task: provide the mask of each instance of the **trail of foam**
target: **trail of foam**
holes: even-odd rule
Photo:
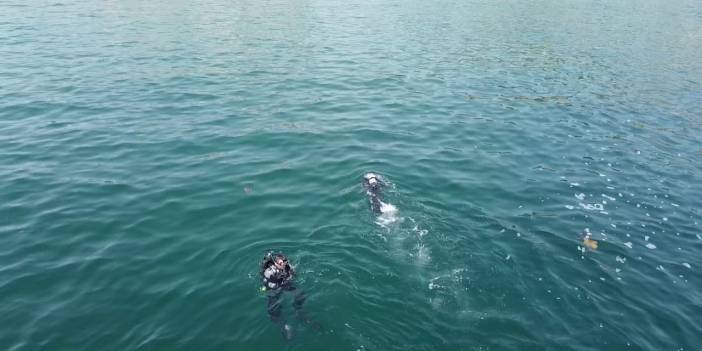
[[[430,249],[424,244],[423,237],[427,235],[428,231],[420,228],[418,224],[413,218],[408,216],[404,217],[400,215],[398,208],[393,204],[388,202],[380,201],[380,212],[375,219],[375,224],[385,229],[385,233],[380,235],[386,240],[390,239],[402,244],[404,254],[414,258],[418,264],[425,264],[431,261]],[[394,185],[385,177],[380,178],[385,185],[387,189],[395,189]],[[411,239],[413,243],[412,247],[407,245],[406,239]],[[368,191],[365,192],[370,196],[373,195]],[[411,224],[411,227],[406,226]]]

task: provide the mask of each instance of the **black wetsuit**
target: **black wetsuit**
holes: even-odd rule
[[[272,260],[264,264],[262,272],[263,285],[266,289],[268,299],[267,310],[270,317],[273,322],[285,322],[281,318],[281,312],[282,308],[280,299],[284,291],[293,292],[294,296],[293,306],[297,314],[301,313],[301,309],[305,299],[303,291],[298,289],[293,282],[294,272],[293,268],[286,262],[286,267],[282,270],[278,269],[274,264]]]
[[[380,196],[380,189],[381,191],[380,181],[376,181],[373,185],[368,180],[364,180],[364,185],[367,191],[372,208],[375,213],[381,213],[382,203]]]

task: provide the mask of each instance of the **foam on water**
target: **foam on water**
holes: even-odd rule
[[[415,253],[413,254],[417,259],[417,263],[421,264],[422,265],[429,263],[431,259],[430,251],[428,247],[423,243],[422,242],[418,242],[415,248]]]
[[[376,224],[386,228],[392,224],[397,222],[399,217],[398,216],[398,211],[397,207],[389,203],[385,203],[381,201],[380,214],[376,218]]]

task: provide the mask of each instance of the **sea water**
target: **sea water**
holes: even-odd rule
[[[0,1],[0,350],[696,350],[702,343],[702,229],[700,222],[702,172],[702,4],[698,1],[493,1],[339,0],[185,1]],[[283,308],[295,335],[287,342],[266,313],[266,296],[259,291],[259,263],[268,250],[284,251],[296,268],[296,284],[306,292],[305,312],[323,327],[319,331],[296,319],[288,298]],[[374,215],[362,186],[362,175],[372,170],[388,180],[381,196],[389,211]]]

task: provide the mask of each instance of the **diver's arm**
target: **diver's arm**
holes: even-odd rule
[[[293,280],[295,273],[295,271],[292,265],[288,264],[288,270],[286,270],[286,275],[283,284],[285,284]]]

